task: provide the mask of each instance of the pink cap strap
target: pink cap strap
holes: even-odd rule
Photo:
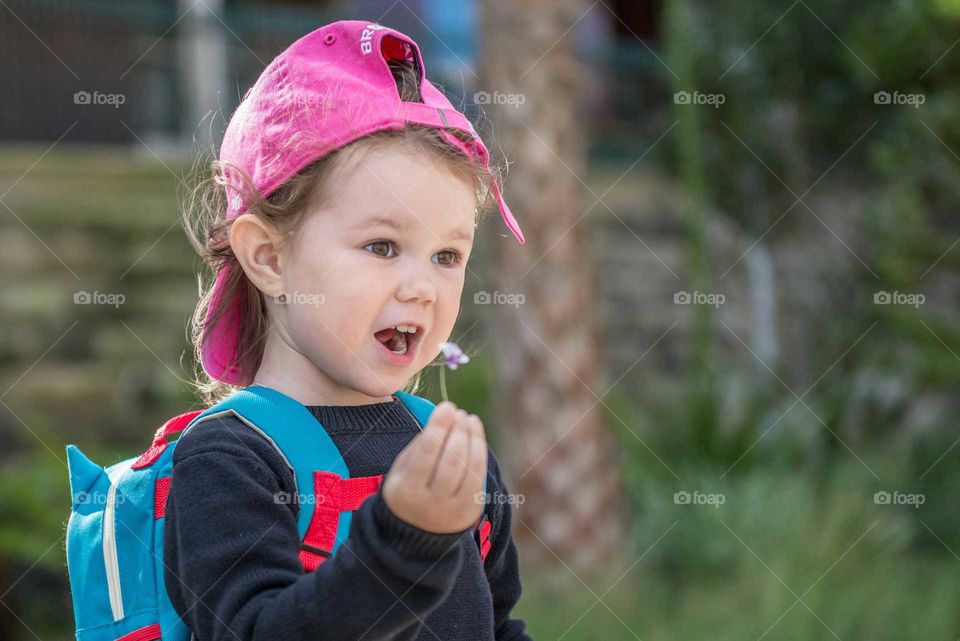
[[[477,135],[472,124],[463,114],[452,109],[432,106],[422,103],[402,102],[401,107],[405,121],[443,129],[456,129],[468,134],[476,139]]]

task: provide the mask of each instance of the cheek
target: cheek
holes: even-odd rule
[[[326,334],[336,331],[334,320],[329,318],[330,310],[337,308],[337,294],[330,288],[336,281],[330,278],[330,265],[326,261],[302,251],[294,260],[287,264],[284,282],[285,289],[291,302],[286,306],[285,313],[288,326],[295,340],[305,349],[314,350],[316,342],[328,340]]]
[[[439,352],[439,342],[448,340],[459,314],[464,281],[464,277],[461,275],[457,278],[452,278],[440,285],[434,313],[434,328],[431,339],[438,343],[437,348]]]
[[[464,278],[462,274],[458,277],[442,284],[438,293],[438,302],[443,314],[452,314],[453,318],[455,319],[459,311],[464,283]]]
[[[377,313],[377,301],[382,299],[381,292],[388,284],[382,279],[371,278],[365,273],[363,261],[349,252],[332,258],[316,255],[298,262],[287,281],[291,290],[308,293],[311,300],[318,300],[319,304],[299,305],[287,310],[288,323],[296,341],[305,349],[316,355],[321,353],[341,358],[351,356],[354,350],[361,349]],[[365,292],[362,297],[357,292]]]
[[[328,296],[324,304],[317,306],[303,306],[290,310],[287,317],[290,334],[298,349],[316,366],[335,377],[339,377],[357,362],[364,354],[364,336],[356,314],[359,310],[341,301],[335,302]]]
[[[349,252],[345,253],[325,247],[318,243],[315,250],[311,252],[303,251],[289,264],[285,280],[286,285],[290,290],[308,294],[323,301],[318,310],[327,315],[344,306],[353,307],[357,301],[355,296],[351,296],[351,292],[356,292],[360,278],[356,266],[349,263],[353,258]]]

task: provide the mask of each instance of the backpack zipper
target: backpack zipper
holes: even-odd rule
[[[109,599],[112,614],[114,621],[118,621],[124,617],[116,538],[116,492],[120,477],[128,470],[127,465],[113,471],[109,474],[110,484],[107,495],[103,521],[103,552]]]
[[[115,517],[116,484],[111,483],[108,491],[104,516],[103,546],[104,558],[110,605],[114,621],[118,621],[124,617],[115,533]]]

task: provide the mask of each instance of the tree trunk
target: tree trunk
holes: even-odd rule
[[[525,560],[533,564],[562,562],[579,574],[589,570],[609,570],[624,547],[625,524],[618,456],[613,439],[603,422],[601,338],[596,310],[595,268],[590,242],[596,219],[608,213],[601,204],[577,222],[586,209],[579,178],[586,175],[587,123],[576,107],[586,71],[573,56],[577,32],[571,28],[591,7],[584,0],[517,1],[482,2],[482,36],[479,89],[492,97],[484,107],[485,117],[493,126],[487,137],[495,151],[501,148],[513,163],[505,184],[505,198],[519,219],[527,242],[521,246],[510,236],[497,239],[492,250],[497,291],[526,297],[518,306],[491,304],[496,372],[495,394],[497,427],[511,447],[500,450],[510,491],[523,496],[525,502],[515,507],[514,534],[523,543]]]

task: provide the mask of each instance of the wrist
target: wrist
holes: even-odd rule
[[[393,512],[382,494],[382,485],[373,497],[373,516],[378,527],[388,540],[399,550],[406,555],[419,558],[432,557],[437,558],[443,556],[458,545],[460,539],[471,528],[449,533],[440,533],[427,531],[404,520]]]

